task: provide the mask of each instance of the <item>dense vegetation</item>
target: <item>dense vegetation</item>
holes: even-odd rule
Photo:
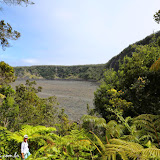
[[[51,66],[53,65],[47,66],[40,66],[22,67],[15,67],[15,73],[17,77],[22,79],[26,78],[33,79],[50,79],[48,80],[57,79],[67,79],[86,80],[96,80],[94,81],[100,80],[103,74],[104,65],[102,64],[98,64],[100,65],[88,65],[70,66]]]
[[[81,123],[76,123],[69,121],[63,109],[59,110],[57,107],[56,97],[42,98],[38,97],[37,93],[41,91],[42,87],[35,87],[36,82],[27,80],[25,85],[21,84],[17,86],[15,90],[9,85],[17,78],[14,75],[14,69],[4,62],[0,62],[0,158],[7,159],[22,159],[20,158],[7,158],[6,155],[20,155],[20,144],[23,140],[23,137],[26,133],[29,137],[30,150],[32,154],[28,159],[33,160],[47,159],[50,160],[58,159],[63,160],[97,160],[101,159],[104,160],[156,160],[160,159],[160,100],[160,47],[160,38],[153,35],[151,43],[143,45],[133,45],[134,51],[131,57],[126,56],[121,60],[117,70],[111,69],[105,70],[101,85],[95,93],[95,109],[90,109],[87,105],[88,115],[84,115],[81,119]],[[155,21],[159,22],[160,16],[158,11],[155,15]],[[24,2],[28,4],[28,0],[17,0],[18,3]],[[6,39],[6,43],[10,35],[2,34]],[[15,2],[10,0],[8,2]],[[2,48],[4,44],[2,41]]]
[[[153,38],[151,43],[147,45],[137,45],[133,46],[135,50],[131,57],[126,56],[120,64],[119,70],[115,71],[112,69],[107,70],[104,74],[104,78],[102,84],[95,94],[95,110],[99,112],[105,119],[113,119],[110,116],[110,111],[111,113],[114,105],[115,109],[122,112],[124,116],[131,116],[133,117],[140,114],[150,114],[148,113],[156,114],[160,114],[159,105],[160,100],[159,99],[160,92],[159,84],[160,82],[159,71],[152,68],[155,68],[151,65],[153,64],[157,66],[159,61],[157,61],[160,56],[160,52],[159,39]]]
[[[158,33],[152,34],[150,35],[144,38],[144,39],[137,42],[131,45],[130,45],[126,48],[120,53],[116,56],[114,57],[105,64],[105,68],[107,69],[112,68],[117,71],[119,68],[119,61],[124,60],[122,59],[126,56],[131,57],[133,52],[135,52],[135,48],[131,46],[136,45],[144,45],[142,46],[147,45],[153,42],[152,41],[153,36],[157,39],[160,35],[160,31],[156,32]]]

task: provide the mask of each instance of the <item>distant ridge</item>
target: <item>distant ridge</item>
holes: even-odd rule
[[[146,45],[150,43],[151,43],[151,41],[154,35],[155,35],[156,40],[160,35],[160,31],[157,32],[148,36],[142,40],[139,41],[131,45],[130,45],[126,48],[120,53],[116,56],[115,56],[105,64],[105,68],[107,69],[112,68],[117,71],[119,67],[119,60],[122,60],[126,55],[130,57],[132,56],[132,52],[136,51],[132,48],[132,45],[136,44],[139,45]]]
[[[112,68],[117,71],[119,68],[119,61],[123,59],[126,55],[130,57],[131,57],[133,52],[136,51],[132,47],[133,43],[132,45],[130,45],[126,48],[120,53],[116,56],[115,56],[105,64],[101,64],[81,65],[66,66],[60,65],[40,65],[30,66],[14,67],[15,71],[15,75],[20,79],[46,79],[50,80],[57,79],[61,79],[70,80],[68,79],[75,80],[88,80],[99,81],[103,76],[104,69],[107,69]],[[155,38],[158,38],[160,35],[160,31],[159,31],[154,34],[151,34],[142,40],[141,40],[133,44],[141,45],[145,45],[151,43],[151,42],[153,35],[155,35]]]
[[[15,75],[19,78],[17,79],[46,79],[50,80],[59,79],[63,79],[70,80],[68,79],[77,80],[91,80],[98,81],[102,77],[105,64],[98,64],[94,65],[79,65],[69,66],[51,65],[43,65],[20,67],[14,67],[15,71]]]

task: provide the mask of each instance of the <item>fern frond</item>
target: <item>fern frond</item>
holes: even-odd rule
[[[133,135],[123,135],[123,136],[119,138],[122,140],[123,140],[131,142],[139,142],[139,139]]]
[[[99,145],[102,149],[102,150],[105,154],[105,146],[101,140],[99,140],[101,139],[97,137],[99,136],[97,136],[91,131],[90,131],[94,136],[96,138]],[[98,150],[102,155],[102,153],[98,148]],[[93,142],[92,141],[92,143],[93,143]],[[97,146],[96,147],[97,149]]]
[[[99,118],[94,116],[88,115],[83,115],[81,119],[83,122],[89,122],[94,124],[96,128],[97,127],[101,127],[105,128],[106,126],[106,120],[103,118]]]
[[[25,135],[27,134],[28,135],[30,140],[32,140],[40,138],[48,140],[53,141],[51,137],[46,134],[50,132],[56,131],[57,130],[53,127],[37,126],[33,126],[25,125],[27,126],[23,126],[23,128],[18,132],[13,132],[15,133],[9,132],[8,135],[11,139],[13,139],[19,143],[23,141],[24,134]]]
[[[151,139],[153,140],[153,139],[159,143],[160,143],[159,136],[157,135],[160,135],[160,126],[159,128],[160,120],[160,115],[159,115],[143,114],[135,118],[134,119],[133,123],[137,126],[137,129],[140,129],[144,134],[144,135],[152,137]]]
[[[145,149],[143,149],[143,150],[139,152],[143,153],[141,154],[144,155],[150,158],[156,158],[160,159],[160,149],[154,148],[149,148]]]
[[[127,146],[131,148],[136,150],[140,150],[143,149],[143,145],[142,147],[140,144],[132,142],[128,142],[123,140],[117,139],[112,139],[109,141],[113,144],[120,145]]]

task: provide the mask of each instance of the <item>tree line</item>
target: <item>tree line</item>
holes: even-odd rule
[[[16,77],[23,79],[27,78],[30,79],[45,79],[49,80],[58,79],[65,79],[84,80],[92,80],[96,81],[100,80],[103,74],[104,64],[100,64],[96,65],[88,65],[70,66],[60,66],[48,65],[40,66],[22,67],[14,67]]]
[[[125,56],[132,57],[132,55],[135,51],[135,47],[132,46],[137,45],[143,45],[141,46],[150,45],[148,44],[152,43],[153,37],[157,40],[160,35],[160,31],[150,35],[143,39],[131,45],[130,45],[121,52],[121,53],[114,57],[106,63],[104,64],[85,65],[71,66],[64,66],[44,65],[39,66],[23,67],[14,67],[16,77],[22,79],[45,79],[49,80],[58,79],[65,79],[84,80],[89,80],[100,81],[103,77],[103,73],[105,69],[109,69],[113,68],[116,72],[120,68],[119,64],[120,60],[121,62]]]

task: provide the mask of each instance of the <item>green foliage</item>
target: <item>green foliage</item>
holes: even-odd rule
[[[103,136],[106,135],[107,144],[108,142],[109,144],[108,140],[112,138],[120,138],[123,134],[125,126],[121,124],[116,122],[117,121],[112,120],[107,123],[106,124],[106,120],[102,118],[100,118],[93,116],[88,115],[84,115],[83,117],[82,115],[83,126],[85,129],[90,131],[91,133],[91,131],[99,135],[99,136]]]
[[[15,123],[16,123],[16,118],[18,114],[19,110],[18,105],[16,104],[13,95],[14,97],[15,91],[8,85],[11,81],[12,83],[15,79],[14,75],[14,71],[13,68],[4,62],[0,62],[0,100],[1,98],[0,107],[0,125],[3,125],[5,127],[14,127]],[[15,121],[13,121],[14,119]]]
[[[32,159],[36,160],[37,159],[88,159],[92,159],[97,156],[92,155],[92,153],[95,149],[96,148],[92,146],[90,142],[86,137],[88,135],[83,131],[85,130],[71,130],[69,134],[63,137],[59,136],[54,133],[56,129],[52,127],[36,126],[30,126],[28,125],[23,127],[21,130],[14,132],[10,132],[5,129],[6,128],[1,128],[0,136],[2,131],[6,132],[5,137],[6,140],[7,138],[7,143],[5,144],[6,141],[4,139],[0,139],[1,141],[2,147],[8,147],[9,145],[14,143],[14,145],[11,151],[11,147],[10,150],[10,154],[12,153],[13,154],[17,150],[19,154],[19,150],[18,148],[23,140],[23,135],[28,134],[29,138],[28,141],[32,155],[28,158],[31,160]],[[2,155],[4,154],[3,152]]]
[[[94,95],[95,95],[94,101],[95,107],[95,111],[96,111],[102,115],[102,117],[106,119],[106,118],[111,119],[113,118],[111,116],[110,118],[110,113],[105,112],[108,107],[109,103],[109,99],[113,96],[115,95],[115,98],[117,98],[120,96],[113,94],[115,93],[110,91],[112,90],[110,89],[115,88],[118,86],[118,78],[117,71],[116,73],[113,69],[109,69],[104,72],[104,77],[100,86],[100,88],[98,88]],[[115,92],[117,92],[116,90]]]
[[[16,40],[21,36],[19,32],[15,30],[13,30],[11,25],[9,23],[5,23],[4,19],[3,21],[2,19],[0,22],[0,45],[1,45],[3,50],[7,49],[6,48],[6,47],[10,47],[10,40]],[[1,0],[0,3],[0,4],[13,5],[23,5],[25,4],[26,6],[30,4],[34,4],[34,3],[28,0]],[[0,9],[2,9],[1,7]]]
[[[70,132],[73,128],[77,128],[77,123],[74,123],[73,121],[73,123],[69,121],[67,114],[65,114],[65,110],[63,109],[59,112],[58,117],[58,119],[56,124],[55,125],[57,129],[57,133],[62,136],[69,134]]]
[[[0,85],[8,84],[9,83],[14,81],[15,80],[14,71],[13,67],[9,66],[9,65],[2,61],[0,63]]]
[[[70,130],[66,128],[67,124],[69,129],[70,127],[68,119],[68,118],[64,113],[64,111],[59,111],[57,105],[58,107],[58,101],[57,103],[56,97],[42,98],[37,97],[37,93],[41,91],[42,87],[35,87],[36,83],[35,81],[26,81],[25,85],[21,84],[17,86],[15,91],[10,87],[12,86],[3,85],[0,89],[0,93],[2,94],[3,98],[2,100],[1,98],[0,111],[0,125],[1,125],[11,130],[15,130],[20,129],[22,125],[26,124],[35,125],[55,126],[57,124],[63,125],[63,127],[59,127],[58,131],[61,135],[65,130]]]
[[[7,133],[7,129],[5,127],[1,127],[0,125],[0,155],[7,154],[8,154],[9,150],[8,141],[7,143],[8,139],[6,135],[8,134]]]
[[[146,160],[153,159],[159,159],[160,157],[160,150],[155,146],[159,146],[159,141],[156,139],[160,136],[159,133],[159,116],[151,115],[141,115],[132,120],[133,123],[130,126],[128,121],[130,118],[126,119],[126,120],[122,117],[118,118],[121,120],[122,124],[119,124],[115,121],[111,121],[106,124],[104,128],[106,128],[106,136],[107,144],[105,144],[105,141],[100,139],[99,137],[92,132],[91,132],[94,136],[96,140],[97,141],[93,140],[90,139],[91,142],[96,148],[100,154],[101,155],[101,159],[106,159],[110,160],[123,159],[129,160],[130,159],[143,159],[141,160],[148,159]],[[93,119],[94,117],[88,119],[89,121]],[[151,138],[152,142],[149,140]],[[126,127],[127,131],[125,129]]]
[[[90,132],[88,131],[91,131],[95,133],[99,136],[104,136],[105,134],[105,129],[107,125],[106,126],[106,122],[105,119],[96,117],[96,116],[87,115],[83,115],[81,118],[81,119],[83,123],[82,122],[82,126],[86,131]]]
[[[126,111],[124,110],[129,108],[132,107],[132,103],[130,102],[128,102],[124,99],[118,98],[124,93],[121,91],[118,92],[114,89],[109,90],[107,91],[109,96],[110,96],[109,103],[112,107],[113,109],[118,111],[121,112]]]
[[[107,120],[115,119],[116,118],[115,115],[112,114],[112,109],[125,114],[125,112],[126,112],[132,108],[132,103],[127,101],[123,98],[124,92],[115,90],[116,89],[108,89],[107,91],[108,85],[106,85],[106,86],[102,84],[99,89],[95,92],[95,111],[96,111],[102,115],[102,117],[106,119]]]
[[[94,123],[94,126],[99,128],[102,127],[106,127],[106,123],[105,119],[96,117],[97,116],[83,115],[81,119],[83,122],[83,123],[88,122],[92,123],[93,125]]]
[[[121,112],[124,117],[131,116],[135,116],[141,114],[159,114],[160,112],[159,108],[160,98],[159,100],[160,94],[160,77],[158,69],[158,64],[159,64],[157,60],[160,56],[159,49],[160,51],[159,38],[153,37],[152,42],[148,45],[134,45],[133,47],[135,51],[132,55],[132,57],[127,56],[120,62],[119,69],[117,72],[113,70],[107,70],[104,74],[104,79],[99,89],[95,93],[95,101],[94,99],[95,107],[95,111],[101,114],[103,118],[107,120],[116,119],[111,110],[115,110]]]
[[[110,159],[113,157],[116,159],[117,154],[118,155],[123,159],[127,160],[132,159],[148,160],[151,159],[160,158],[159,156],[160,154],[160,150],[156,148],[149,148],[145,149],[144,147],[137,143],[124,141],[122,140],[116,139],[112,139],[111,141],[110,139],[110,144],[107,144],[106,147],[106,151],[105,153],[107,158]]]
[[[73,66],[40,66],[22,67],[17,67],[13,68],[15,69],[16,76],[19,78],[40,79],[46,79],[50,80],[55,79],[67,79],[86,80],[96,80],[94,81],[100,80],[100,79],[102,76],[104,65],[102,64],[100,65],[91,65]]]
[[[147,135],[151,140],[153,143],[157,144],[157,147],[159,147],[160,143],[159,137],[160,135],[160,129],[159,125],[160,121],[160,117],[159,115],[143,114],[135,118],[134,119],[133,123],[134,123],[139,131],[140,129],[143,135]]]
[[[89,140],[87,140],[86,136],[86,132],[85,134],[84,130],[72,130],[69,135],[67,135],[63,137],[58,138],[55,143],[56,143],[56,145],[61,152],[58,156],[60,160],[61,159],[79,159],[89,159],[93,158],[92,155],[92,151],[96,148],[92,146]]]
[[[16,40],[20,37],[20,33],[12,29],[11,25],[8,23],[6,24],[3,19],[2,21],[1,19],[0,24],[0,42],[2,46],[2,49],[6,49],[5,48],[10,46],[9,41],[10,40]]]
[[[55,96],[47,98],[41,98],[37,96],[37,93],[41,91],[43,87],[37,87],[35,81],[31,81],[27,80],[25,85],[23,84],[16,86],[16,90],[12,89],[10,85],[7,84],[15,80],[14,73],[14,71],[12,67],[7,64],[1,61],[0,66],[1,73],[0,76],[0,110],[0,125],[12,131],[22,128],[20,127],[25,124],[35,125],[56,126],[57,126],[59,134],[64,135],[66,134],[68,130],[72,127],[72,123],[69,124],[68,118],[66,114],[64,114],[64,109],[60,112],[58,108],[58,104],[57,100]]]
[[[43,145],[47,145],[53,142],[54,137],[56,137],[56,135],[52,132],[57,130],[53,127],[37,126],[30,126],[26,125],[28,126],[22,126],[24,127],[20,130],[15,132],[11,132],[2,127],[1,126],[0,131],[1,149],[1,155],[9,154],[14,155],[15,151],[16,152],[20,155],[20,144],[23,140],[23,136],[26,134],[30,135],[29,136],[30,151],[33,153],[38,149],[42,147]]]
[[[160,135],[159,128],[159,116],[149,115],[142,115],[137,117],[133,119],[128,116],[125,120],[119,113],[115,113],[118,118],[118,122],[113,120],[106,123],[105,119],[96,117],[95,116],[85,115],[82,119],[84,123],[89,122],[102,133],[105,129],[105,135],[100,133],[101,139],[91,131],[90,132],[95,136],[93,137],[86,133],[84,129],[72,129],[66,133],[68,134],[62,136],[56,134],[56,129],[53,127],[37,126],[23,125],[21,129],[14,132],[9,131],[4,127],[0,127],[0,139],[1,155],[8,154],[13,154],[17,151],[20,155],[20,144],[23,140],[23,137],[26,133],[29,137],[28,141],[29,141],[30,150],[32,154],[29,158],[30,160],[47,159],[87,159],[110,159],[108,160],[125,159],[127,160],[132,159],[140,159],[144,160],[155,159],[160,159],[160,149],[158,149],[159,143],[158,139]],[[63,110],[60,117],[64,116]]]
[[[5,127],[10,128],[14,128],[17,122],[17,117],[19,113],[19,107],[16,103],[13,97],[9,96],[7,96],[0,107],[0,124],[1,124]]]
[[[27,135],[29,136],[29,140],[32,141],[37,141],[35,140],[39,139],[39,141],[36,142],[40,145],[39,146],[46,144],[47,144],[46,140],[52,141],[52,138],[49,137],[49,135],[46,134],[50,134],[51,137],[51,135],[54,136],[56,135],[52,135],[51,133],[52,131],[56,131],[56,128],[52,127],[38,126],[23,125],[21,130],[13,133],[11,132],[8,133],[9,138],[10,137],[18,143],[22,142],[23,140],[24,135],[28,134]],[[43,140],[40,140],[41,138]]]
[[[118,78],[121,78],[120,84],[121,84],[123,88],[124,84],[126,88],[129,87],[130,87],[130,85],[134,83],[134,81],[138,79],[138,77],[146,74],[149,70],[151,66],[160,56],[159,50],[160,48],[158,44],[157,45],[157,41],[155,42],[154,43],[155,39],[153,37],[153,43],[149,44],[150,45],[140,46],[142,45],[136,46],[138,45],[132,46],[135,48],[135,52],[133,53],[132,57],[125,57],[122,63],[120,63],[120,67],[119,71],[120,77]]]
[[[155,23],[156,21],[159,25],[160,21],[160,10],[158,11],[154,14],[154,17]]]
[[[160,31],[159,31],[155,33],[150,35],[139,41],[135,43],[130,45],[126,48],[120,53],[116,56],[114,57],[105,64],[105,69],[109,69],[112,68],[116,71],[120,70],[119,69],[119,62],[123,60],[125,58],[123,57],[129,56],[127,57],[132,57],[132,53],[135,52],[135,48],[131,46],[138,45],[142,46],[146,45],[150,45],[148,44],[152,43],[152,40],[154,36],[156,40],[160,35]]]
[[[103,154],[101,151],[102,155],[102,159],[112,160],[116,160],[118,157],[122,157],[120,158],[125,160],[134,159],[144,160],[155,159],[159,159],[160,157],[160,150],[156,148],[149,148],[145,149],[144,147],[137,143],[124,141],[122,140],[116,139],[112,139],[111,141],[110,139],[110,144],[105,144],[107,145],[102,144],[102,142],[101,141],[101,146],[103,146]],[[100,143],[100,140],[96,136],[98,142]]]
[[[56,98],[56,97],[43,98],[39,98],[36,93],[40,92],[42,88],[41,87],[35,88],[36,83],[35,81],[31,82],[27,80],[26,83],[26,85],[20,84],[20,85],[16,87],[16,91],[15,100],[16,102],[19,106],[19,113],[18,117],[19,125],[24,124],[30,124],[35,125],[35,124],[51,126],[51,125],[55,124],[58,119],[58,110],[57,106],[58,104]]]

